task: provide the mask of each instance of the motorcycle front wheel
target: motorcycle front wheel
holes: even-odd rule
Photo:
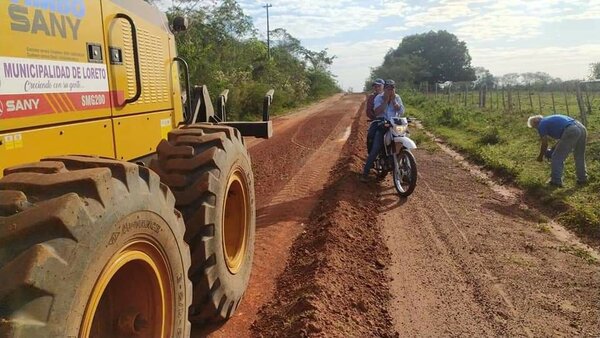
[[[393,154],[394,163],[393,180],[396,190],[401,197],[407,197],[412,194],[416,186],[417,180],[417,170],[416,161],[413,154],[408,149],[403,149],[397,154]]]

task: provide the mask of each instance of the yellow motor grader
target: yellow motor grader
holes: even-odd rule
[[[203,323],[228,319],[237,308],[248,283],[252,263],[255,223],[255,202],[251,164],[242,136],[269,137],[272,133],[268,114],[273,92],[265,94],[262,122],[227,122],[225,114],[226,92],[219,99],[215,112],[206,86],[190,86],[187,62],[177,56],[173,33],[186,29],[186,20],[177,17],[171,24],[162,12],[140,0],[0,0],[0,337],[189,337],[191,322]]]

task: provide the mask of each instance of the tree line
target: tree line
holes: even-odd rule
[[[271,40],[270,59],[268,56],[267,43],[258,37],[258,32],[251,19],[235,0],[209,1],[187,0],[176,0],[166,13],[170,20],[177,16],[185,16],[189,22],[187,31],[175,34],[179,56],[189,63],[191,83],[207,85],[214,100],[223,89],[229,89],[229,98],[227,108],[230,119],[256,119],[262,110],[262,98],[270,88],[276,89],[272,108],[275,112],[301,105],[341,91],[330,69],[335,57],[328,55],[327,50],[313,51],[302,46],[301,42],[282,28],[271,30]],[[151,3],[155,3],[161,0],[145,0]]]
[[[435,85],[456,82],[468,83],[474,89],[485,87],[490,89],[504,87],[512,87],[518,89],[526,88],[543,91],[562,90],[576,90],[579,80],[563,81],[559,78],[554,78],[548,74],[543,72],[511,73],[500,76],[495,76],[488,70],[482,67],[475,67],[471,65],[471,59],[466,43],[458,39],[455,35],[444,30],[417,34],[404,37],[396,49],[390,49],[385,56],[382,64],[372,69],[370,77],[365,83],[365,91],[369,88],[374,78],[390,78],[412,87],[418,87],[427,84],[429,88],[434,88]],[[600,79],[600,62],[590,64],[590,72],[589,79]]]

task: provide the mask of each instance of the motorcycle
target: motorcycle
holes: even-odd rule
[[[384,179],[390,171],[392,173],[392,177],[395,189],[401,197],[407,197],[412,194],[416,186],[417,180],[417,167],[415,158],[411,151],[417,148],[416,143],[408,137],[408,119],[404,117],[398,117],[391,120],[380,121],[376,120],[371,123],[381,123],[386,131],[384,135],[384,144],[373,165],[379,179]]]

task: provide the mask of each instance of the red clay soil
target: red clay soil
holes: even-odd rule
[[[295,238],[301,233],[329,178],[329,172],[339,157],[351,124],[364,100],[364,95],[336,95],[317,104],[290,115],[277,118],[274,122],[274,136],[266,141],[250,140],[246,143],[249,148],[253,165],[257,203],[257,228],[253,269],[248,289],[238,310],[230,320],[221,326],[207,328],[193,327],[192,337],[199,337],[207,335],[214,337],[245,337],[250,335],[250,326],[256,320],[258,309],[271,299],[274,292],[276,279],[284,270],[290,248]]]
[[[255,179],[255,186],[258,209],[265,206],[294,177],[307,162],[312,154],[330,139],[330,135],[342,133],[346,126],[338,126],[343,116],[350,116],[356,113],[361,103],[362,95],[345,97],[335,96],[297,114],[277,119],[274,135],[271,139],[250,146],[250,152],[252,160]],[[347,119],[346,123],[351,124],[351,119]],[[330,163],[336,163],[334,158]]]
[[[253,325],[253,335],[259,337],[325,337],[396,336],[388,310],[390,298],[385,268],[389,263],[389,258],[377,219],[377,189],[375,185],[362,185],[357,178],[364,162],[366,121],[360,117],[354,121],[350,138],[344,147],[342,155],[331,172],[330,182],[306,225],[305,229],[294,243],[285,271],[278,280],[277,290],[272,300],[261,308],[259,320]]]
[[[356,180],[363,163],[365,122],[360,119],[354,122],[352,135],[331,175],[331,182],[307,224],[305,231],[295,242],[285,271],[279,278],[275,297],[261,309],[259,319],[253,326],[253,334],[258,337],[330,336],[335,337],[407,336],[412,337],[497,336],[600,336],[600,266],[589,253],[556,236],[543,216],[493,189],[484,178],[474,176],[451,156],[441,151],[416,150],[420,180],[415,193],[407,199],[398,198],[389,178],[378,183],[362,184]]]
[[[349,337],[530,336],[600,336],[600,265],[587,253],[549,230],[556,225],[511,197],[491,188],[485,178],[474,176],[451,156],[433,147],[415,152],[419,169],[419,181],[414,194],[407,199],[398,198],[388,177],[382,182],[360,183],[357,178],[364,162],[366,122],[362,114],[364,96],[350,95],[326,100],[318,108],[278,121],[276,125],[281,131],[271,140],[250,143],[259,201],[255,262],[249,288],[240,308],[234,317],[210,336],[219,337]],[[344,142],[350,124],[352,128],[348,141]]]
[[[419,182],[414,194],[406,201],[397,200],[391,181],[381,183],[381,200],[384,235],[392,257],[389,273],[392,278],[391,289],[394,298],[392,312],[396,327],[401,336],[437,337],[456,336],[521,336],[536,337],[559,336],[600,336],[600,266],[589,253],[554,235],[546,219],[535,210],[525,207],[504,191],[499,191],[483,177],[475,177],[453,157],[439,149],[433,152],[416,150],[419,172]]]

